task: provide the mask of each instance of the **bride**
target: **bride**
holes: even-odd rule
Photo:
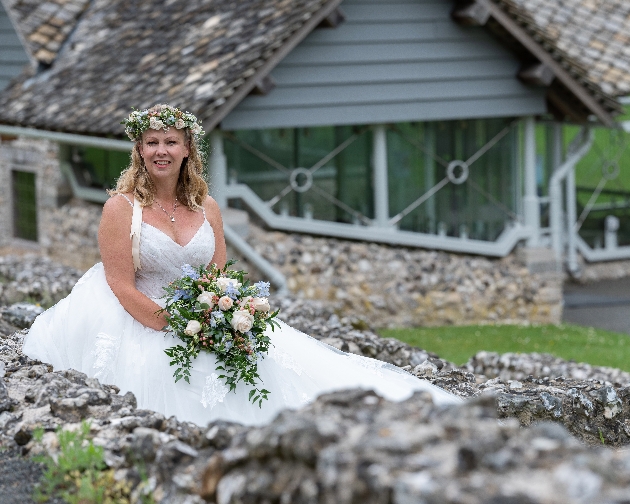
[[[232,393],[218,376],[214,354],[202,352],[194,362],[189,383],[174,380],[165,349],[178,343],[174,335],[161,330],[167,325],[164,312],[158,313],[164,304],[162,287],[180,276],[182,264],[200,266],[214,263],[221,267],[227,262],[221,215],[217,203],[210,197],[203,176],[203,163],[198,150],[198,141],[203,132],[195,116],[169,105],[157,105],[144,111],[134,111],[123,122],[126,132],[134,142],[130,165],[121,175],[111,197],[104,205],[99,231],[99,245],[102,259],[79,280],[69,296],[37,318],[25,339],[23,350],[29,357],[49,363],[57,370],[71,368],[135,394],[139,407],[153,410],[201,425],[219,419],[253,425],[269,423],[281,409],[300,407],[312,401],[321,393],[353,387],[371,388],[390,400],[404,400],[417,390],[429,391],[438,405],[458,402],[458,398],[389,364],[336,350],[282,323],[269,335],[272,343],[269,354],[259,361],[258,369],[265,388],[271,392],[261,408],[248,401],[247,388],[240,386]]]

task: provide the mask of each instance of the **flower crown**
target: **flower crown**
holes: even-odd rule
[[[204,132],[197,118],[192,114],[188,112],[182,112],[179,108],[168,105],[159,105],[142,111],[134,109],[128,117],[121,122],[125,127],[125,131],[131,140],[136,141],[140,140],[143,132],[149,129],[159,130],[163,128],[166,132],[171,127],[178,129],[188,128],[195,137],[199,137],[203,136]]]

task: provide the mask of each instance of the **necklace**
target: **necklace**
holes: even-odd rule
[[[170,218],[171,222],[175,223],[175,211],[178,205],[178,201],[176,197],[175,200],[173,208],[173,215],[169,214],[159,202],[155,199],[154,200],[154,201],[165,214]]]

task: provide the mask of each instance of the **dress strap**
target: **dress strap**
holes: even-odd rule
[[[131,201],[125,194],[119,193],[119,195],[125,198],[130,205],[131,206],[133,207],[133,203]]]
[[[132,242],[132,256],[134,268],[134,271],[141,269],[140,258],[140,242],[142,218],[142,207],[138,199],[134,197],[132,218],[131,231],[130,237]]]
[[[201,206],[203,214],[205,220],[207,220],[206,215],[205,208],[203,205]]]

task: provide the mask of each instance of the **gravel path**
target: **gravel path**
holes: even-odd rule
[[[35,502],[32,498],[34,486],[39,480],[42,474],[42,465],[23,457],[18,453],[6,450],[7,451],[0,451],[0,500],[1,504],[29,504]]]

